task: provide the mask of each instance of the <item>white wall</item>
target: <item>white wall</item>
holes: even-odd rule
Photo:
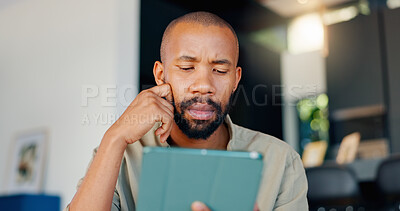
[[[139,0],[88,0],[84,1],[74,0],[5,0],[0,5],[0,151],[0,192],[5,193],[5,180],[10,149],[15,133],[36,128],[47,128],[50,134],[45,187],[45,193],[58,194],[62,197],[62,208],[72,199],[77,181],[83,176],[92,154],[92,149],[99,144],[104,133],[109,126],[109,122],[96,124],[93,119],[95,115],[105,116],[123,110],[122,106],[106,106],[102,99],[105,95],[102,89],[108,86],[113,87],[118,83],[118,87],[136,86],[138,82],[139,20]],[[89,100],[88,106],[82,106],[82,88],[85,84],[99,88],[98,96]],[[137,92],[130,90],[125,98],[130,101]],[[89,115],[90,124],[82,124],[83,115]],[[116,100],[110,97],[111,102]],[[116,90],[110,89],[110,93]]]
[[[326,92],[326,80],[325,59],[321,51],[318,50],[299,54],[292,54],[285,51],[281,56],[281,79],[283,87],[283,118],[284,140],[290,144],[294,149],[298,150],[299,136],[298,132],[299,128],[297,114],[296,105],[297,101],[305,97],[309,97]]]

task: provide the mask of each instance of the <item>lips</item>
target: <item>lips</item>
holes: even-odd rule
[[[189,115],[194,119],[201,120],[207,120],[211,119],[214,116],[215,112],[215,108],[208,104],[196,103],[190,106],[189,106],[187,110]]]

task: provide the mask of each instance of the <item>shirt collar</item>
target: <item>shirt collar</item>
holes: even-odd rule
[[[228,151],[232,150],[232,146],[231,145],[233,144],[235,136],[235,131],[233,125],[233,123],[229,115],[227,115],[225,119],[225,123],[227,127],[229,135],[229,140],[227,145],[227,149]]]

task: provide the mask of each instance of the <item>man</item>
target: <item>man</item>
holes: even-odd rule
[[[234,125],[227,115],[232,95],[236,89],[241,78],[242,69],[237,67],[238,57],[238,39],[232,27],[218,16],[205,12],[194,12],[181,17],[170,23],[164,33],[160,50],[161,62],[155,61],[153,72],[157,86],[139,93],[120,118],[107,130],[84,178],[68,209],[73,210],[111,210],[134,210],[138,192],[138,177],[140,173],[143,146],[170,146],[227,150],[258,151],[264,155],[264,172],[255,208],[261,210],[307,210],[307,184],[303,166],[298,155],[285,143],[271,136]],[[194,202],[191,210],[209,210],[202,202]]]

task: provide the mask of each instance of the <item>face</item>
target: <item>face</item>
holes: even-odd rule
[[[179,23],[171,30],[165,50],[165,55],[163,63],[156,62],[154,69],[154,75],[158,84],[169,83],[171,86],[174,98],[175,110],[175,121],[178,126],[189,138],[198,139],[207,139],[223,122],[228,112],[231,97],[236,88],[241,77],[241,67],[236,67],[238,54],[235,37],[229,29],[225,27],[213,26],[204,26],[200,24],[188,23]]]

